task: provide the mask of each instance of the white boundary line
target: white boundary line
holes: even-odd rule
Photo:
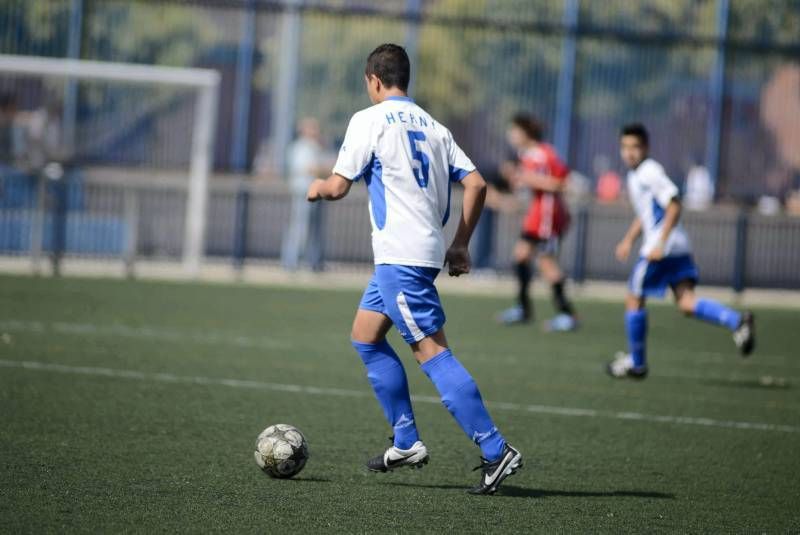
[[[254,337],[242,335],[233,335],[229,333],[219,334],[196,331],[186,331],[148,326],[140,326],[134,327],[121,324],[99,325],[88,323],[50,322],[5,320],[0,322],[0,332],[9,331],[42,333],[53,332],[61,334],[92,336],[117,336],[121,337],[179,342],[189,341],[200,344],[209,345],[230,345],[243,348],[266,349],[291,349],[290,344],[265,337]]]
[[[332,396],[356,398],[373,397],[368,391],[265,382],[246,380],[174,375],[169,373],[153,373],[112,368],[75,366],[44,362],[8,360],[0,359],[0,367],[78,375],[94,376],[157,382],[221,386],[324,396]],[[800,427],[770,423],[721,420],[703,417],[651,415],[633,412],[620,412],[541,405],[528,405],[504,402],[486,402],[491,409],[573,417],[604,418],[644,422],[761,431],[771,431],[793,433],[800,432]],[[427,396],[412,396],[412,400],[419,403],[441,403],[438,398]]]
[[[289,350],[295,347],[291,342],[264,336],[253,336],[223,332],[195,331],[144,325],[133,326],[116,323],[104,325],[92,323],[76,323],[60,321],[48,322],[30,320],[0,319],[0,336],[5,332],[55,333],[64,335],[108,337],[120,337],[147,340],[205,345],[229,346],[246,349],[267,350]],[[759,366],[789,368],[800,371],[800,363],[791,361],[787,355],[767,355],[759,353],[756,361]],[[717,364],[731,361],[731,354],[709,351],[702,351],[695,353],[703,356],[707,361]],[[661,377],[686,378],[696,377],[679,373],[665,374],[661,373]],[[496,361],[495,355],[477,354],[473,356],[486,360]],[[591,369],[594,374],[597,367],[590,368],[577,366],[572,370],[582,372]],[[786,380],[796,381],[796,378],[787,377]],[[337,336],[337,340],[341,341],[341,337]],[[780,364],[772,361],[779,360]]]
[[[70,335],[97,336],[115,336],[179,342],[192,342],[204,345],[228,345],[247,348],[264,349],[290,349],[294,346],[290,342],[277,340],[264,336],[239,335],[226,331],[213,334],[207,331],[189,330],[159,327],[148,325],[133,326],[117,323],[103,325],[94,323],[54,321],[50,322],[31,320],[0,319],[0,335],[4,332],[13,332],[54,333]],[[787,355],[768,354],[758,353],[757,363],[768,365],[778,365],[764,360],[781,360],[780,366],[800,369],[800,363],[796,363]],[[730,361],[733,354],[715,351],[692,351],[696,354],[717,362]],[[676,352],[689,351],[685,348],[677,348]],[[495,358],[495,356],[479,355],[483,358]]]

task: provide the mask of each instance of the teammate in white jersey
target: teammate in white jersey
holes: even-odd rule
[[[505,442],[487,411],[474,380],[450,351],[443,328],[446,319],[433,281],[446,263],[452,277],[470,272],[468,243],[480,215],[486,192],[485,181],[455,142],[450,131],[413,102],[406,93],[410,77],[410,63],[404,48],[386,43],[375,49],[368,58],[365,73],[367,92],[374,105],[353,115],[331,177],[313,182],[308,191],[308,201],[337,200],[347,195],[353,183],[362,180],[368,188],[375,272],[361,300],[351,332],[352,344],[366,365],[368,378],[393,430],[393,446],[366,463],[371,471],[385,472],[401,466],[420,467],[428,462],[428,454],[415,425],[404,367],[385,337],[392,324],[398,329],[424,372],[437,388],[444,404],[470,439],[480,446],[482,453],[482,479],[470,492],[476,494],[493,494],[503,480],[522,466],[522,455]],[[451,184],[459,181],[464,187],[463,208],[455,238],[447,249],[442,230],[450,215]]]
[[[754,347],[754,322],[752,313],[736,311],[713,300],[697,297],[695,293],[698,272],[691,255],[691,246],[687,235],[679,222],[681,207],[678,189],[666,174],[662,166],[648,156],[649,140],[647,130],[640,124],[630,124],[622,128],[620,139],[622,160],[629,168],[627,183],[630,200],[637,215],[616,250],[616,256],[621,261],[626,261],[637,238],[642,235],[640,257],[631,274],[626,302],[625,324],[630,353],[620,353],[607,367],[608,373],[614,377],[645,378],[648,371],[646,359],[647,314],[645,306],[646,297],[663,297],[668,286],[672,288],[677,307],[685,314],[729,329],[743,356],[749,355]]]

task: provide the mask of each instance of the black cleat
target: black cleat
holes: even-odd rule
[[[742,319],[738,327],[733,333],[733,338],[736,345],[739,349],[742,356],[745,357],[749,356],[752,352],[755,346],[755,328],[754,315],[748,311],[742,312]]]
[[[405,466],[416,468],[421,468],[429,462],[429,457],[426,446],[420,441],[417,441],[412,447],[406,450],[400,449],[394,446],[389,447],[384,453],[369,460],[366,465],[369,470],[375,472],[388,472],[400,467]]]
[[[517,470],[523,466],[521,453],[507,443],[499,459],[490,462],[481,457],[481,465],[474,469],[482,471],[480,482],[474,487],[468,490],[468,493],[478,495],[493,495],[501,483],[510,475],[514,474]]]
[[[631,355],[623,352],[618,352],[614,360],[610,362],[606,365],[606,372],[612,377],[621,379],[626,378],[641,380],[647,377],[648,371],[647,366],[635,367]]]

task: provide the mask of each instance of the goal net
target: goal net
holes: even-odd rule
[[[181,259],[188,274],[198,273],[204,253],[209,175],[213,158],[213,137],[217,112],[220,75],[212,70],[20,56],[0,55],[0,255],[31,256],[36,264],[42,255],[123,259],[130,266],[139,257]]]

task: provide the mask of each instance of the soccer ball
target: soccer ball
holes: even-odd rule
[[[309,454],[307,443],[302,433],[293,426],[286,424],[276,424],[268,427],[260,433],[256,441],[254,454],[256,463],[265,473],[274,478],[291,478],[302,470],[308,460]]]

